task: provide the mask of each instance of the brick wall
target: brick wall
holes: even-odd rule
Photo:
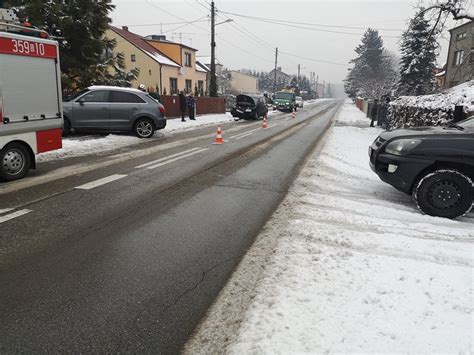
[[[217,113],[226,113],[225,102],[225,98],[219,97],[196,97],[196,107],[198,115],[204,114]],[[181,113],[179,107],[179,96],[174,96],[162,95],[161,100],[166,110],[166,117],[171,118],[180,117]]]

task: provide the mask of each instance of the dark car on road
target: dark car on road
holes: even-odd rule
[[[165,110],[163,105],[147,93],[139,90],[128,88],[101,86],[93,86],[69,98],[63,99],[64,117],[64,123],[63,132],[65,136],[72,131],[76,132],[80,131],[89,132],[133,132],[140,138],[149,138],[153,136],[156,130],[162,129],[166,127]]]
[[[381,133],[369,148],[370,166],[380,179],[401,191],[412,195],[414,200],[421,211],[429,215],[452,218],[466,214],[472,209],[474,190],[474,116],[461,122],[444,127],[422,127],[389,131]]]
[[[257,119],[260,117],[266,116],[268,112],[268,106],[267,108],[266,98],[262,95],[245,95],[241,94],[236,96],[236,105],[232,108],[231,113],[234,118],[243,119]]]

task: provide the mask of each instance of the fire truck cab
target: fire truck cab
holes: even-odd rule
[[[35,154],[62,148],[62,134],[63,116],[58,43],[53,40],[21,34],[29,31],[33,33],[37,30],[30,29],[8,22],[3,22],[5,18],[0,16],[0,180],[5,181],[17,180],[26,176],[30,168],[35,168]],[[0,9],[5,12],[10,10]]]

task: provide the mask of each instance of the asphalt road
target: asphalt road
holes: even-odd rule
[[[328,126],[339,106],[338,102],[325,102],[300,111],[296,120],[285,114],[269,121],[270,128],[262,130],[259,122],[223,125],[225,145],[211,145],[213,127],[181,134],[136,149],[128,148],[107,155],[73,159],[68,162],[42,164],[33,176],[23,181],[0,185],[0,347],[1,353],[119,352],[178,353],[262,227],[284,196],[304,160]],[[5,221],[5,215],[16,217]]]

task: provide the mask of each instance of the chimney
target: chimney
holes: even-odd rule
[[[122,26],[122,30],[127,31],[129,30],[128,26]]]

